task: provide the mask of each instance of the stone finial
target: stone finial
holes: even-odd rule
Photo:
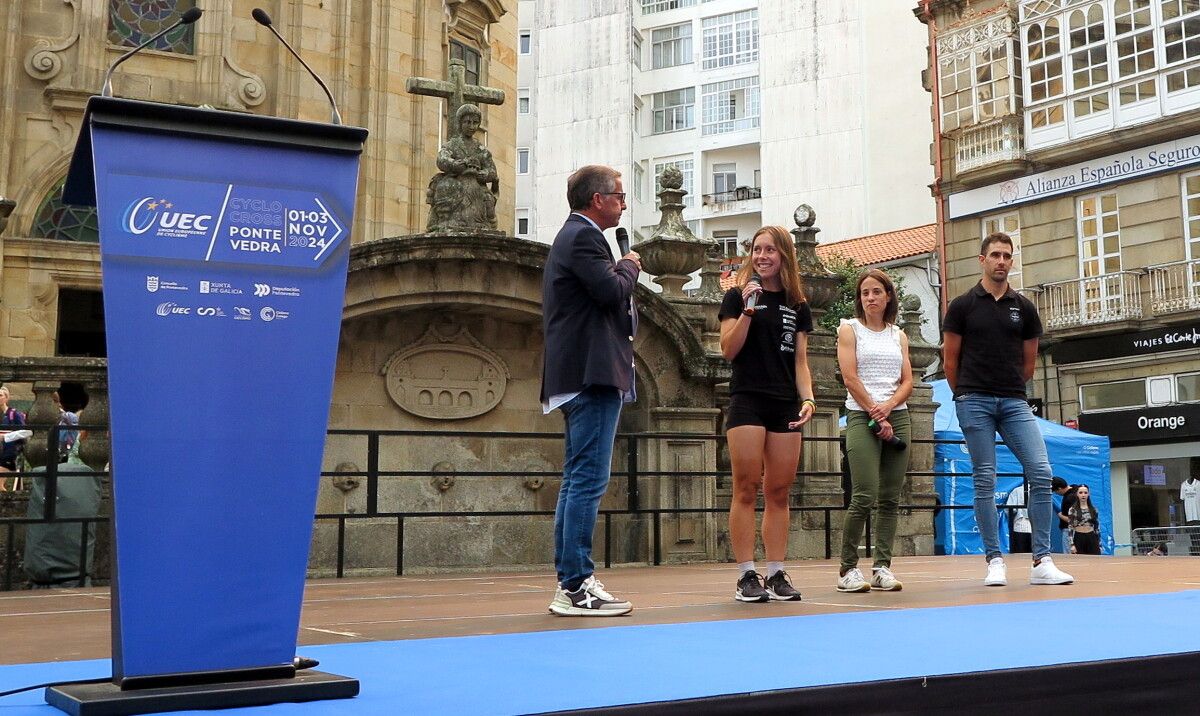
[[[720,285],[721,266],[724,258],[722,246],[714,240],[706,250],[706,256],[704,266],[701,270],[701,284],[696,296],[697,298],[714,303],[720,303],[723,295]]]
[[[659,180],[660,185],[665,189],[676,190],[680,190],[683,184],[683,175],[676,165],[668,165],[663,171]],[[680,196],[687,193],[683,192]]]
[[[937,359],[939,352],[938,347],[930,345],[925,341],[921,332],[922,316],[921,308],[922,304],[920,297],[913,294],[906,294],[900,302],[900,319],[899,323],[909,340],[909,348],[910,360],[914,368],[922,372]]]
[[[643,267],[664,290],[664,295],[667,299],[684,297],[683,287],[690,279],[690,274],[704,266],[706,250],[716,242],[699,239],[691,232],[682,216],[684,205],[682,199],[688,193],[682,189],[683,175],[677,167],[671,165],[665,168],[659,179],[662,189],[658,194],[661,210],[661,218],[650,239],[633,247],[641,256]]]
[[[795,209],[793,217],[797,227],[791,231],[794,238],[798,266],[806,297],[816,322],[838,295],[839,283],[837,276],[827,269],[821,261],[816,252],[817,241],[816,236],[821,229],[815,225],[816,216],[814,208],[806,204],[801,204]]]
[[[5,197],[0,196],[0,234],[3,234],[8,222],[9,218],[16,206],[16,202]]]

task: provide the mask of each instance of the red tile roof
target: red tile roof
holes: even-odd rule
[[[930,224],[901,230],[854,238],[826,244],[819,244],[817,248],[818,256],[824,260],[836,254],[852,260],[859,265],[868,265],[885,263],[909,257],[933,252],[935,248],[935,226]]]
[[[931,224],[894,231],[854,238],[826,244],[818,244],[817,255],[824,260],[836,255],[851,259],[859,266],[885,263],[909,257],[933,252],[935,248],[935,224]],[[736,268],[722,272],[720,284],[723,291],[735,285]]]

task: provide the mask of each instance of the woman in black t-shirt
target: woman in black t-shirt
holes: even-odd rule
[[[734,598],[743,602],[788,601],[801,599],[782,568],[789,532],[789,496],[801,450],[801,436],[797,430],[811,418],[815,408],[811,376],[806,356],[807,334],[813,330],[812,316],[803,294],[792,239],[782,226],[762,227],[753,237],[751,253],[737,274],[737,286],[726,293],[720,311],[720,345],[723,356],[733,364],[729,406],[726,418],[726,435],[732,464],[733,486],[730,514],[730,538],[740,572]],[[762,536],[768,562],[765,583],[754,567],[755,511],[759,489],[765,494]]]

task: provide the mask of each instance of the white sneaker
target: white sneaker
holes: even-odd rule
[[[988,564],[987,576],[985,577],[984,586],[1007,586],[1006,567],[1004,560],[1000,556],[990,560]]]
[[[548,607],[548,611],[555,614],[555,608],[556,606],[562,609],[566,609],[570,607],[570,601],[565,592],[560,585],[556,585],[555,593],[551,603]]]
[[[603,617],[624,615],[630,612],[633,607],[628,601],[619,600],[605,590],[604,585],[592,575],[588,577],[575,592],[564,591],[563,595],[566,599],[565,605],[557,600],[551,603],[549,608],[552,613],[561,616],[594,616]]]
[[[902,582],[898,581],[888,567],[882,567],[873,570],[873,574],[870,586],[871,590],[884,591],[898,591],[902,590],[903,586]]]
[[[852,568],[838,579],[837,586],[837,590],[841,592],[866,592],[871,590],[871,586],[864,578],[861,572],[858,568]]]
[[[1073,577],[1057,568],[1054,564],[1051,558],[1047,556],[1042,558],[1039,563],[1033,566],[1030,575],[1030,584],[1035,585],[1056,585],[1069,584],[1073,582]]]

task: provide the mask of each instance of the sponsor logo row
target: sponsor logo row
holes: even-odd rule
[[[225,318],[230,317],[223,308],[212,306],[184,306],[172,301],[167,301],[156,305],[155,314],[161,317],[184,316],[194,316],[206,318]],[[265,323],[289,318],[291,312],[279,310],[271,306],[265,306],[257,310],[257,318]],[[255,311],[249,307],[233,306],[232,320],[239,321],[253,321],[255,317]]]
[[[240,295],[250,292],[256,297],[274,296],[292,298],[301,296],[301,288],[294,286],[283,286],[254,282],[251,286],[243,287],[236,286],[228,282],[200,280],[197,287],[200,294]],[[186,292],[192,290],[191,285],[170,281],[163,280],[157,275],[146,275],[146,290],[150,293],[156,293],[160,291],[179,291]]]

